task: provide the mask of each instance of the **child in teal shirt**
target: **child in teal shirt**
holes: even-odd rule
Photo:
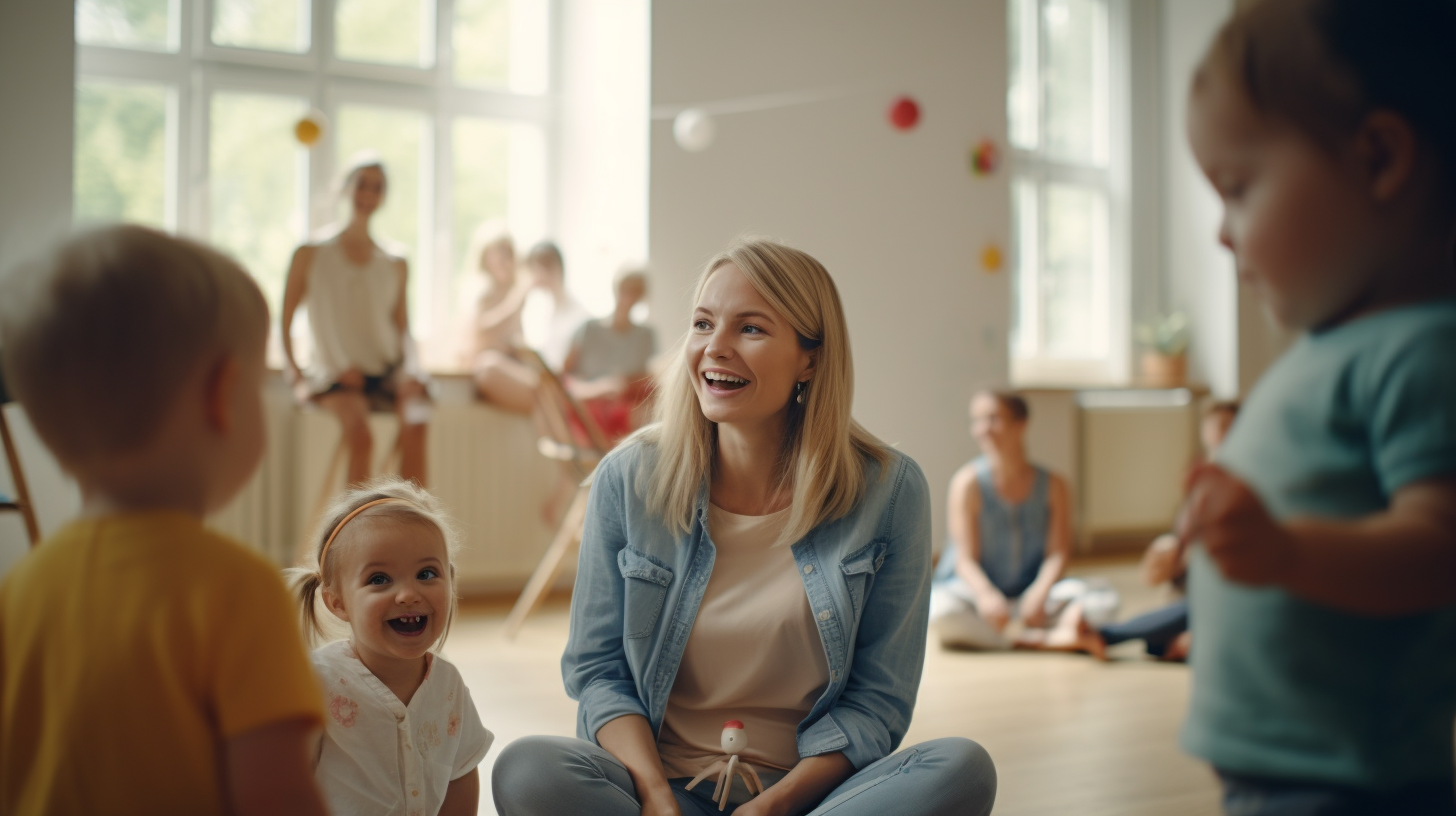
[[[1194,154],[1225,205],[1219,240],[1235,254],[1241,283],[1255,290],[1279,322],[1304,334],[1253,390],[1215,463],[1195,472],[1179,535],[1190,550],[1194,688],[1183,744],[1220,772],[1229,814],[1455,814],[1452,725],[1456,715],[1456,270],[1456,109],[1456,0],[1264,0],[1235,15],[1215,41],[1193,82],[1188,123]]]

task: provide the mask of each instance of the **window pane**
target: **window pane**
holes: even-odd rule
[[[367,151],[378,155],[384,163],[387,177],[386,195],[383,205],[373,218],[371,231],[376,243],[410,260],[410,314],[413,331],[417,337],[428,337],[433,327],[424,322],[430,296],[429,241],[433,236],[423,225],[431,224],[429,179],[432,165],[431,129],[424,114],[413,110],[357,105],[342,105],[339,112],[337,152],[342,167],[346,167],[354,157]],[[348,201],[340,201],[340,218],[348,219]]]
[[[1108,208],[1105,194],[1092,189],[1060,184],[1047,184],[1042,188],[1040,202],[1042,207],[1039,276],[1041,294],[1043,354],[1056,357],[1093,359],[1107,356],[1110,346],[1110,276]]]
[[[76,0],[76,41],[86,44],[168,51],[177,51],[177,0]]]
[[[281,306],[284,280],[292,251],[305,235],[307,152],[293,139],[292,126],[307,109],[304,99],[256,94],[218,92],[212,97],[209,158],[210,174],[210,239],[240,261],[261,286],[275,314]]]
[[[165,228],[171,227],[168,197],[169,123],[171,116],[171,92],[164,86],[83,82],[77,86],[75,131],[74,178],[75,217],[77,221],[129,221]]]
[[[537,94],[545,92],[547,83],[547,48],[548,10],[546,0],[457,0],[454,7],[453,45],[456,81],[469,85],[507,87],[516,93]]]
[[[1037,0],[1008,0],[1008,39],[1009,71],[1007,105],[1011,144],[1029,150],[1037,149],[1039,140],[1038,93],[1039,82],[1037,36]]]
[[[1044,63],[1044,147],[1049,153],[1067,159],[1105,164],[1107,157],[1107,31],[1106,8],[1102,0],[1045,0],[1042,17],[1046,52]]]
[[[455,121],[452,132],[454,161],[453,190],[453,249],[455,280],[451,291],[458,297],[473,291],[479,271],[477,259],[465,257],[473,234],[484,223],[495,220],[505,221],[517,242],[535,240],[544,232],[545,196],[545,160],[544,135],[539,127],[463,116]]]
[[[434,3],[430,0],[338,0],[335,17],[337,56],[343,59],[365,62],[418,67],[427,67],[434,64]]]
[[[212,33],[213,42],[218,45],[300,53],[308,51],[310,36],[309,26],[310,8],[308,0],[215,0]]]

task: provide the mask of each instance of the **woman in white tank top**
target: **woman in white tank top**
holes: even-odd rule
[[[296,249],[288,274],[281,317],[281,334],[286,363],[285,374],[300,402],[312,401],[338,416],[349,451],[347,474],[349,484],[359,484],[371,476],[372,439],[367,420],[370,411],[392,409],[400,412],[400,477],[425,484],[425,423],[429,416],[428,400],[408,327],[407,293],[408,263],[382,250],[369,235],[369,220],[384,202],[387,182],[384,166],[375,158],[355,162],[346,176],[343,191],[352,204],[350,220],[336,235]],[[305,371],[299,368],[292,348],[291,325],[299,305],[308,305],[314,355]]]

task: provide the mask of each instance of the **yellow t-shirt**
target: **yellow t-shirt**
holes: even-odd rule
[[[322,722],[321,696],[299,632],[297,612],[274,565],[234,541],[205,529],[197,518],[175,512],[154,512],[79,520],[62,529],[19,563],[0,586],[0,814],[209,814],[226,812],[221,771],[223,741],[265,725],[296,719]]]

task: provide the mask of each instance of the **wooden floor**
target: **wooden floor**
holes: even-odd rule
[[[930,645],[918,705],[905,744],[946,736],[965,736],[979,741],[991,754],[999,771],[998,816],[1073,814],[1085,816],[1215,816],[1219,813],[1216,786],[1207,768],[1179,751],[1176,740],[1188,692],[1187,668],[1144,660],[1132,643],[1114,650],[1114,662],[1105,665],[1076,655],[948,653]],[[559,663],[567,632],[567,607],[558,601],[532,616],[515,642],[502,638],[505,608],[470,608],[454,625],[445,655],[461,669],[485,724],[497,739],[481,770],[484,787],[480,814],[494,814],[489,792],[489,767],[505,744],[527,734],[574,734],[575,706],[562,691]],[[1082,568],[1108,577],[1124,595],[1124,614],[1143,610],[1159,601],[1152,593],[1137,586],[1128,563]]]

